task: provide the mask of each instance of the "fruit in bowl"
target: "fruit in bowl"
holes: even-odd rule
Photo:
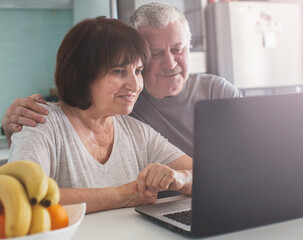
[[[69,221],[69,225],[66,227],[60,229],[48,231],[45,231],[40,233],[13,238],[8,238],[4,240],[71,240],[82,221],[85,215],[86,208],[86,204],[84,203],[79,203],[81,204],[65,205],[61,206],[64,208],[68,215]]]
[[[69,218],[67,213],[65,209],[59,204],[57,204],[47,208],[50,216],[51,222],[51,230],[56,230],[62,228],[67,227],[69,222]]]
[[[46,176],[40,165],[34,162],[26,160],[9,163],[1,166],[0,169],[0,203],[3,211],[0,215],[0,237],[13,238],[31,235],[57,229],[66,228],[69,224],[69,215],[65,207],[63,207],[58,203],[60,199],[60,192],[56,181]],[[85,203],[82,207],[83,212],[82,213],[82,219],[85,213]]]

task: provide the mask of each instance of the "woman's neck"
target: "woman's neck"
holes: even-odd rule
[[[61,107],[62,110],[66,115],[81,140],[82,143],[91,155],[101,164],[105,164],[109,158],[112,151],[114,139],[114,128],[112,116],[105,116],[99,113],[92,108],[86,110],[82,110],[78,108],[67,105],[63,103],[58,103],[57,106]]]
[[[112,116],[104,115],[92,107],[86,110],[82,110],[76,107],[73,107],[66,104],[62,102],[61,102],[57,104],[61,108],[73,125],[75,124],[77,125],[81,125],[86,128],[92,131],[97,133],[101,131],[102,132],[104,132],[104,129],[108,129],[108,127],[112,125]]]

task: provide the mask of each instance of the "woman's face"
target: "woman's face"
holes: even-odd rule
[[[143,65],[141,59],[137,63],[129,65],[123,66],[114,66],[110,69],[106,75],[99,78],[94,81],[90,87],[90,91],[92,100],[91,108],[95,108],[103,115],[111,116],[118,115],[126,115],[130,114],[139,95],[143,88],[143,79],[141,73],[143,69]]]

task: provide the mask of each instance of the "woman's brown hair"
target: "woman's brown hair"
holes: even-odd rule
[[[143,63],[143,66],[147,66],[150,56],[148,44],[139,33],[135,29],[116,19],[108,19],[105,17],[98,17],[93,19],[85,19],[73,27],[64,38],[58,50],[56,64],[55,77],[55,81],[58,91],[59,97],[62,101],[71,106],[77,107],[83,110],[88,109],[91,105],[91,99],[89,87],[96,78],[106,74],[112,67],[118,65],[122,66],[136,63],[140,58]]]

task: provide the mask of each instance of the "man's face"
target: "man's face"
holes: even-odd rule
[[[147,91],[156,98],[162,98],[170,96],[174,96],[181,92],[186,81],[189,75],[189,67],[190,63],[189,52],[189,39],[182,24],[178,21],[166,25],[168,26],[163,29],[147,26],[139,28],[139,31],[148,42],[151,50],[152,58],[144,73],[144,81]]]

